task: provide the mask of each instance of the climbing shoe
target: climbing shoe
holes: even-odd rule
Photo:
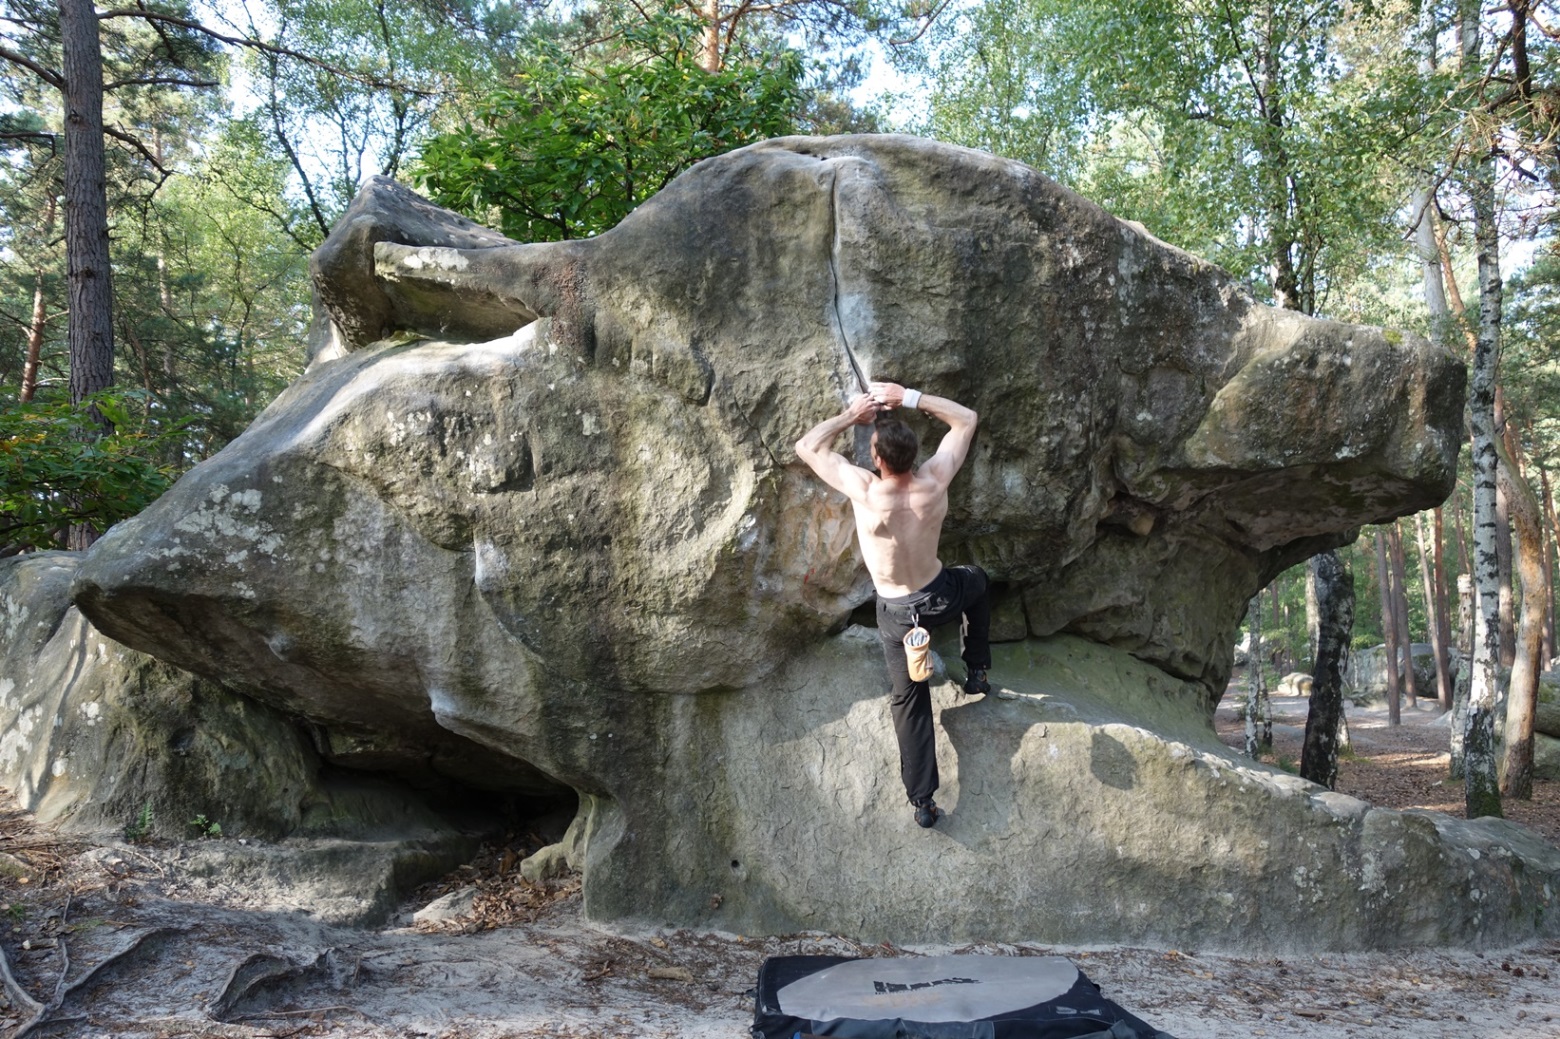
[[[969,668],[962,690],[963,694],[969,696],[990,694],[991,686],[987,676],[987,670],[983,668]]]
[[[923,828],[929,828],[935,826],[940,811],[933,800],[929,798],[921,802],[913,802],[916,823]]]

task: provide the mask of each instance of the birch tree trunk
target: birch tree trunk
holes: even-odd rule
[[[1469,819],[1501,815],[1494,737],[1494,713],[1498,699],[1499,613],[1500,579],[1497,550],[1495,391],[1499,357],[1502,296],[1495,203],[1496,144],[1489,141],[1473,170],[1469,187],[1474,211],[1480,306],[1468,404],[1472,431],[1474,502],[1474,573],[1477,598],[1471,686],[1464,738],[1464,774],[1466,814]],[[1464,15],[1464,37],[1473,37],[1473,60],[1463,67],[1477,67],[1478,9],[1470,4]]]
[[[1310,585],[1315,588],[1318,637],[1312,676],[1312,689],[1300,765],[1300,776],[1329,788],[1335,789],[1339,747],[1346,739],[1343,705],[1343,677],[1348,665],[1354,605],[1353,575],[1335,551],[1328,551],[1312,557],[1308,566]]]
[[[1307,660],[1314,669],[1317,660],[1320,634],[1319,628],[1320,624],[1319,612],[1316,565],[1314,559],[1308,562],[1305,581],[1307,638]]]

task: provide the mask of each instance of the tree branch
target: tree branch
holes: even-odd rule
[[[65,89],[64,78],[62,74],[39,64],[23,55],[8,48],[0,47],[0,58],[27,69],[61,92]]]
[[[105,125],[104,134],[130,146],[137,151],[166,179],[170,172],[144,144],[140,139],[131,134],[112,126]]]
[[[939,0],[938,4],[925,18],[920,27],[911,37],[899,39],[892,39],[888,41],[890,46],[905,46],[917,42],[931,27],[950,4],[952,0]]]
[[[149,77],[105,82],[104,91],[112,91],[122,87],[164,85],[199,88],[215,88],[221,85],[220,81],[210,80],[190,80],[177,77]]]
[[[381,89],[395,87],[417,96],[432,97],[434,92],[411,90],[376,76],[344,69],[295,50],[248,37],[223,34],[197,21],[139,8],[126,9],[121,8],[102,12],[98,16],[100,20],[115,18],[133,18],[183,27],[229,45],[256,50],[275,56],[286,57],[359,84]]]

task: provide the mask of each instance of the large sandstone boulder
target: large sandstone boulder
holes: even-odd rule
[[[113,641],[96,631],[70,603],[68,592],[81,557],[73,553],[48,552],[0,561],[0,784],[43,822],[96,836],[137,840],[222,835],[242,840],[204,840],[183,857],[183,870],[216,873],[258,898],[273,890],[280,902],[338,922],[380,922],[410,887],[453,866],[474,850],[479,836],[431,805],[428,796],[390,778],[356,775],[325,768],[315,739],[295,718]]]
[[[1346,679],[1351,689],[1363,697],[1383,699],[1388,691],[1387,653],[1384,644],[1355,651],[1350,658]],[[1421,698],[1435,699],[1438,695],[1434,651],[1430,644],[1417,643],[1411,645],[1411,669],[1414,685],[1414,695]],[[1454,683],[1460,667],[1462,657],[1454,651],[1449,657],[1450,670]]]
[[[74,584],[77,604],[104,634],[319,724],[358,765],[423,767],[476,785],[539,793],[571,786],[583,805],[570,839],[591,914],[757,930],[820,926],[904,941],[969,936],[1070,940],[1145,939],[1322,947],[1506,940],[1549,927],[1547,883],[1560,866],[1518,830],[1385,814],[1225,760],[1208,727],[1247,598],[1280,569],[1375,522],[1440,501],[1451,488],[1461,417],[1462,366],[1424,341],[1257,306],[1222,271],[1157,241],[1020,165],[914,138],[855,137],[774,141],[702,163],[599,239],[546,245],[503,243],[381,181],[370,185],[314,260],[320,298],[332,314],[332,344],[248,432],[94,547]],[[944,711],[946,828],[917,831],[902,804],[877,645],[847,621],[870,596],[845,503],[798,465],[789,445],[854,391],[860,370],[966,401],[983,415],[976,448],[953,490],[943,558],[981,563],[1005,589],[1004,622],[1030,638],[1003,651],[995,678],[1035,699]],[[1448,909],[1444,877],[1454,873],[1479,912]]]

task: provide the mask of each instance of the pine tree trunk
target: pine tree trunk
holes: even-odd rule
[[[28,328],[26,351],[20,389],[19,400],[24,403],[31,401],[35,395],[43,341],[48,324],[47,303],[45,292],[45,269],[39,265],[34,272],[34,294],[32,311]],[[57,213],[57,199],[51,191],[46,204],[41,235],[45,242],[53,237]]]
[[[65,196],[68,297],[69,382],[72,402],[78,404],[91,395],[113,385],[112,295],[107,210],[103,107],[103,71],[98,19],[92,0],[60,0],[60,27],[63,55],[65,122]],[[85,549],[95,541],[99,532],[80,524],[72,526],[67,543],[71,549]],[[112,431],[112,425],[93,408],[92,416],[102,435]]]
[[[1396,616],[1393,604],[1384,533],[1379,528],[1375,534],[1378,585],[1381,603],[1380,607],[1384,641],[1384,669],[1386,674],[1389,727],[1401,724],[1400,705],[1401,692],[1400,675],[1397,667],[1398,653],[1398,642],[1396,630]]]
[[[1437,686],[1437,699],[1443,710],[1449,708],[1452,693],[1444,626],[1444,604],[1437,594],[1437,583],[1432,554],[1426,532],[1430,520],[1424,512],[1415,516],[1414,524],[1419,553],[1421,577],[1425,597],[1428,633],[1434,658]]]
[[[721,71],[723,63],[722,59],[721,42],[722,23],[719,0],[704,0],[700,16],[704,23],[702,44],[699,63],[704,70],[712,73]]]
[[[1465,750],[1464,746],[1472,679],[1472,642],[1474,630],[1474,600],[1473,579],[1471,573],[1461,573],[1458,577],[1459,605],[1459,667],[1454,683],[1453,709],[1449,737],[1449,777],[1457,781],[1465,777]]]
[[[1316,589],[1316,609],[1318,621],[1318,638],[1312,677],[1312,688],[1300,766],[1300,776],[1331,789],[1335,789],[1340,736],[1344,733],[1343,676],[1347,668],[1352,628],[1354,601],[1353,575],[1335,551],[1313,555],[1308,567],[1310,585]]]
[[[1531,800],[1533,789],[1534,724],[1540,671],[1541,632],[1550,596],[1549,579],[1543,564],[1543,526],[1537,499],[1508,452],[1500,458],[1498,477],[1511,504],[1517,534],[1522,597],[1516,652],[1507,699],[1504,734],[1505,752],[1501,770],[1501,795]]]
[[[1460,509],[1454,508],[1453,513],[1458,542],[1459,556],[1459,573],[1470,577],[1473,573],[1472,558],[1462,514]],[[1472,638],[1471,616],[1470,612],[1470,625],[1465,629],[1459,644],[1464,652],[1471,654]]]
[[[1455,643],[1453,638],[1451,604],[1449,598],[1445,553],[1444,522],[1443,510],[1438,507],[1433,512],[1433,535],[1435,588],[1442,646],[1442,653],[1447,675],[1447,681],[1441,702],[1442,711],[1450,711],[1453,705],[1455,680],[1452,676],[1453,669],[1452,665]]]
[[[1511,527],[1511,505],[1503,489],[1497,482],[1496,503],[1496,557],[1498,569],[1499,619],[1499,660],[1501,668],[1508,669],[1513,666],[1516,654],[1515,609],[1513,582],[1514,557]],[[1495,428],[1499,438],[1503,425],[1497,417]]]
[[[1410,626],[1407,596],[1407,568],[1400,523],[1395,520],[1389,530],[1388,541],[1390,553],[1389,560],[1393,590],[1394,625],[1398,640],[1399,651],[1398,664],[1400,687],[1404,692],[1404,698],[1410,708],[1416,707],[1418,695],[1417,681],[1413,665],[1413,640]]]
[[[1553,583],[1556,551],[1560,546],[1560,531],[1553,502],[1552,490],[1545,469],[1539,468],[1542,495],[1541,504],[1547,521],[1544,538],[1546,574],[1550,575]],[[1551,584],[1550,608],[1548,612],[1546,625],[1547,639],[1543,662],[1546,671],[1555,657],[1557,628],[1560,624],[1557,620],[1557,605],[1560,601],[1560,596],[1553,595],[1553,584]]]

